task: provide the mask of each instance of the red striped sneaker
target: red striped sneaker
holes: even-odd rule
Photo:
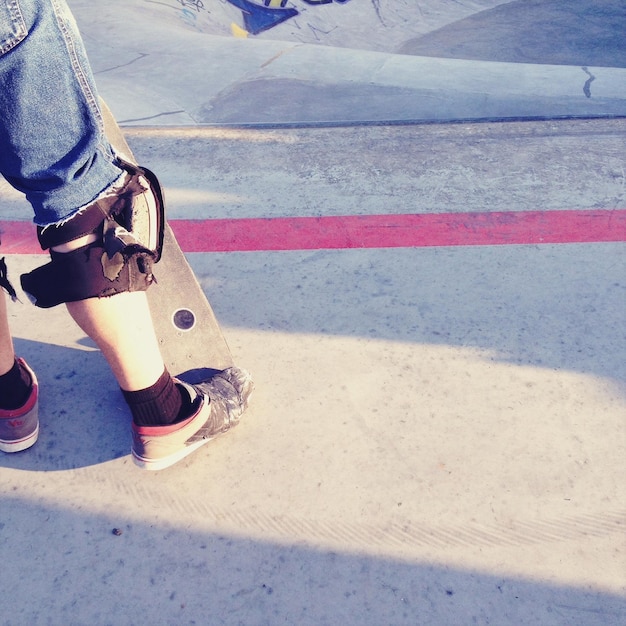
[[[237,425],[248,404],[253,387],[252,379],[246,371],[233,367],[217,373],[207,381],[192,385],[176,379],[176,383],[186,390],[190,397],[194,410],[192,415],[184,421],[169,426],[142,426],[132,425],[132,457],[136,465],[145,470],[160,470],[169,467],[187,456],[203,445]]]
[[[39,431],[38,410],[38,383],[34,373],[22,358],[18,358],[18,364],[27,371],[31,378],[32,386],[30,394],[26,402],[22,407],[12,410],[0,409],[0,451],[10,453],[22,451],[32,446],[37,440]]]

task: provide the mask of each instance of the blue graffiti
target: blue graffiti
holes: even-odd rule
[[[286,8],[280,7],[276,8],[272,8],[256,4],[248,0],[227,0],[228,2],[242,11],[245,29],[250,33],[255,35],[272,28],[277,25],[297,15],[298,11],[294,8]]]
[[[286,6],[289,0],[261,0],[262,4],[258,4],[250,0],[228,0],[226,1],[242,11],[243,21],[245,29],[248,33],[255,35],[270,29],[287,20],[299,15],[299,11],[295,8]],[[302,0],[307,4],[313,6],[328,4],[335,2],[341,4],[349,2],[351,0]],[[188,1],[184,4],[197,4],[202,5],[202,2],[194,2]]]
[[[197,12],[199,12],[204,9],[204,3],[200,0],[179,0],[180,4],[184,7],[188,7],[187,6],[195,8]]]
[[[330,4],[334,2],[342,4],[349,2],[351,0],[303,0],[306,4],[313,5],[317,5]]]

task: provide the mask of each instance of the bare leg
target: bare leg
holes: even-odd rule
[[[76,302],[67,303],[68,312],[84,332],[95,341],[106,359],[120,387],[128,392],[146,388],[154,384],[164,371],[164,364],[161,356],[158,342],[152,324],[147,298],[145,292],[130,292],[103,298],[92,298]]]
[[[121,388],[130,391],[146,388],[153,384],[163,372],[164,366],[158,342],[153,329],[151,317],[145,292],[120,293],[107,298],[94,298],[66,304],[70,314],[84,332],[94,340],[107,360]],[[14,364],[15,356],[13,344],[8,322],[6,295],[0,289],[0,375],[9,371]]]
[[[150,387],[158,380],[165,368],[153,326],[147,299],[146,292],[126,292],[103,298],[91,298],[81,301],[66,303],[69,313],[82,330],[96,343],[105,357],[120,387],[127,391],[134,391]],[[58,252],[66,252],[79,247],[93,240],[95,236],[87,236],[54,248]]]
[[[6,296],[3,290],[0,288],[0,371],[0,375],[7,373],[13,365],[15,360],[15,356],[14,349],[9,327],[6,302]]]

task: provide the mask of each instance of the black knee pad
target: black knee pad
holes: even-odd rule
[[[108,296],[123,292],[146,290],[154,281],[153,266],[160,258],[163,240],[164,218],[164,205],[162,192],[156,176],[146,169],[123,163],[127,173],[123,183],[65,222],[38,229],[38,236],[42,249],[52,248],[89,234],[96,234],[96,241],[70,252],[50,251],[51,261],[21,277],[22,288],[37,307],[49,308],[61,303]]]
[[[49,308],[65,302],[71,302],[94,297],[104,297],[124,292],[146,290],[154,280],[152,269],[154,261],[153,255],[143,250],[117,252],[110,258],[105,247],[97,242],[67,253],[51,252],[51,261],[27,274],[22,275],[21,282],[23,289],[36,306],[43,308]]]

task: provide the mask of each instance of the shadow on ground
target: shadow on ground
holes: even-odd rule
[[[16,353],[25,358],[35,371],[40,385],[40,434],[36,445],[21,453],[0,456],[0,466],[14,469],[46,471],[66,470],[98,464],[130,454],[130,414],[117,385],[104,359],[98,350],[84,350],[16,338],[15,343]]]
[[[404,43],[399,53],[423,56],[520,63],[614,67],[626,67],[626,5],[620,0],[516,0],[476,14]]]
[[[412,563],[377,557],[310,548],[305,545],[286,545],[192,528],[155,519],[152,523],[134,520],[136,511],[90,512],[77,505],[70,508],[27,501],[14,493],[10,499],[10,514],[4,513],[0,531],[0,555],[3,565],[3,591],[12,609],[4,615],[3,624],[140,624],[222,624],[226,625],[321,624],[486,624],[540,626],[601,626],[620,623],[626,616],[624,599],[612,594],[425,563]],[[50,540],[59,546],[54,553],[49,550]]]

